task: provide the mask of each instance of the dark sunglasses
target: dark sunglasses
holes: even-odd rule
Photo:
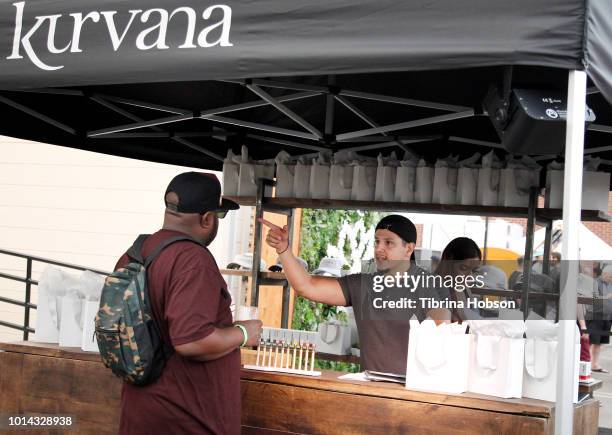
[[[225,218],[228,212],[228,210],[208,210],[204,212],[199,213],[201,214],[199,215],[203,215],[208,212],[212,212],[216,214],[219,219],[221,219]]]

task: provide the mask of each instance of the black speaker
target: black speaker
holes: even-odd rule
[[[508,100],[504,100],[497,88],[492,87],[489,91],[483,103],[483,108],[488,114],[501,140],[502,145],[510,153],[534,155],[543,154],[560,154],[564,152],[565,142],[567,107],[566,97],[557,91],[536,90],[528,89],[513,89]],[[587,124],[595,121],[595,113],[587,106],[585,116]]]

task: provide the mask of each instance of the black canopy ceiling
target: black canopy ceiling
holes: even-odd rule
[[[430,159],[453,152],[464,156],[476,151],[485,152],[499,140],[487,115],[482,114],[482,100],[492,83],[501,85],[507,66],[513,66],[511,87],[566,90],[568,69],[586,69],[593,87],[587,102],[597,115],[596,127],[587,133],[587,149],[611,145],[612,110],[605,99],[612,100],[612,3],[604,1],[538,0],[457,2],[453,0],[369,1],[234,1],[218,4],[184,0],[90,1],[18,2],[1,0],[0,9],[0,86],[1,134],[129,157],[219,170],[227,149],[246,144],[255,158],[269,158],[283,148],[293,154],[388,143],[388,150],[405,146]],[[595,155],[612,160],[612,152],[601,152]],[[383,149],[361,151],[377,153]]]

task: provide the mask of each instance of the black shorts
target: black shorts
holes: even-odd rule
[[[599,320],[586,320],[587,328],[589,335],[589,339],[591,344],[610,344],[610,338],[609,333],[612,326],[612,321],[608,320]]]

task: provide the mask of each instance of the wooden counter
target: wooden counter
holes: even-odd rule
[[[243,434],[298,433],[316,433],[347,434],[358,433],[381,434],[427,433],[462,434],[552,434],[554,427],[554,403],[528,399],[507,400],[472,394],[451,395],[412,391],[395,384],[337,380],[339,372],[325,372],[317,378],[242,370]],[[0,414],[40,413],[45,414],[68,414],[76,416],[78,433],[112,434],[117,432],[121,383],[101,363],[98,355],[45,344],[23,342],[10,344],[0,343]],[[575,408],[574,434],[596,435],[600,404],[592,399]],[[48,433],[70,433],[57,431]]]

